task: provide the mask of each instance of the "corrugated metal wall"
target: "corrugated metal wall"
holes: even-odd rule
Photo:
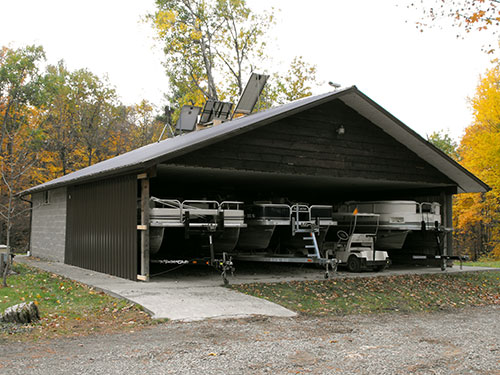
[[[68,188],[66,242],[65,263],[133,280],[137,279],[138,263],[137,226],[137,179],[135,175],[114,178]]]

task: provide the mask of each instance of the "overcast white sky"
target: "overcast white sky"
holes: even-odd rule
[[[448,129],[457,140],[471,121],[471,114],[466,98],[473,95],[480,75],[490,66],[490,57],[481,52],[481,45],[493,42],[486,33],[477,33],[460,40],[455,37],[457,30],[445,26],[420,33],[414,26],[419,15],[416,10],[409,10],[398,0],[362,0],[352,1],[330,0],[287,1],[271,0],[247,0],[253,9],[259,10],[273,6],[280,9],[277,26],[272,30],[270,55],[275,56],[273,66],[262,66],[270,72],[288,64],[296,54],[318,66],[318,78],[325,82],[316,93],[332,90],[326,83],[331,80],[346,86],[356,85],[363,92],[424,137],[435,130]],[[83,1],[61,0],[5,0],[1,2],[0,45],[15,47],[36,43],[45,47],[49,64],[64,59],[70,69],[87,68],[100,76],[107,74],[124,102],[130,104],[146,99],[158,105],[164,104],[163,93],[169,88],[161,65],[162,53],[153,40],[150,26],[140,22],[140,18],[149,11],[154,10],[154,0],[89,0]]]

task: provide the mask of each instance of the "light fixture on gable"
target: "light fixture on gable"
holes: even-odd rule
[[[337,135],[339,136],[343,136],[345,133],[345,129],[343,125],[340,125],[336,130]]]

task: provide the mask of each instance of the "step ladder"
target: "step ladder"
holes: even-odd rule
[[[314,231],[310,231],[308,236],[303,237],[304,242],[305,241],[312,241],[312,244],[306,244],[305,247],[307,249],[314,249],[314,254],[309,254],[308,252],[308,256],[311,257],[321,258],[320,252],[316,236]]]

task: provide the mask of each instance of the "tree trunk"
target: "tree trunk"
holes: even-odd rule
[[[6,264],[3,273],[3,287],[7,287],[7,276],[10,270],[11,262],[11,254],[10,241],[11,219],[11,211],[13,195],[11,189],[9,192],[7,219],[6,237],[7,255]]]

